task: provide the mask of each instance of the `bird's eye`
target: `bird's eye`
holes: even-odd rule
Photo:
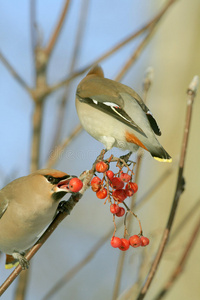
[[[53,183],[54,179],[54,177],[52,176],[47,176],[47,180],[52,183]]]

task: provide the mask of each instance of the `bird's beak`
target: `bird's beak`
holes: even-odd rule
[[[76,177],[78,176],[68,175],[70,176],[60,181],[59,182],[55,187],[54,190],[55,193],[59,192],[63,192],[67,193],[70,192],[69,187],[69,183],[72,178]]]

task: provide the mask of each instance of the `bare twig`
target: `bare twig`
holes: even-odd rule
[[[76,64],[77,59],[78,59],[81,48],[85,27],[87,23],[87,19],[88,11],[90,0],[82,0],[82,4],[80,8],[80,15],[78,23],[78,27],[76,35],[74,48],[73,51],[73,55],[71,61],[70,67],[69,68],[70,74],[73,72]],[[66,88],[61,102],[59,106],[59,110],[58,115],[59,122],[57,124],[57,128],[55,132],[56,132],[53,141],[51,149],[53,149],[58,145],[60,138],[61,130],[63,126],[64,119],[66,110],[66,104],[68,100],[70,90],[70,86],[66,84]]]
[[[32,145],[31,164],[31,172],[33,172],[39,169],[39,164],[40,154],[39,156],[40,151],[41,133],[42,118],[43,110],[43,102],[37,102],[35,106],[35,109],[33,113],[33,128]]]
[[[126,63],[120,72],[115,79],[116,81],[120,81],[125,75],[132,65],[135,62],[142,52],[146,45],[148,45],[148,43],[150,39],[153,35],[155,27],[157,23],[154,23],[150,28],[148,34],[146,36],[139,45],[136,49],[133,54],[130,58]]]
[[[19,277],[19,278],[14,295],[15,298],[13,299],[17,300],[21,300],[25,299],[28,286],[29,277],[30,273],[29,270],[23,270],[25,271],[21,273]]]
[[[37,45],[36,27],[36,0],[31,0],[30,3],[30,29],[31,43],[31,47],[33,60],[33,64],[35,67],[35,49]],[[34,68],[34,78],[35,80],[36,73]],[[35,83],[34,84],[35,86]]]
[[[194,215],[196,211],[197,213],[199,206],[200,208],[200,198],[199,198],[192,207],[183,217],[181,221],[175,229],[173,233],[171,235],[169,241],[167,245],[170,245],[172,242],[177,236],[182,229],[183,231],[184,226],[186,226],[190,220]]]
[[[56,26],[54,31],[44,51],[48,57],[50,56],[55,46],[55,45],[60,33],[65,20],[66,15],[68,11],[69,5],[71,0],[65,0],[65,3],[58,21],[57,26]]]
[[[29,94],[31,90],[30,88],[27,84],[22,78],[11,65],[2,53],[0,51],[0,59],[11,74],[24,89],[25,89]]]
[[[99,63],[107,58],[120,49],[128,43],[133,40],[147,30],[154,24],[158,22],[166,12],[173,3],[177,1],[178,0],[169,0],[160,12],[149,22],[145,25],[139,30],[128,37],[109,50],[104,54],[84,68],[71,74],[67,78],[56,84],[49,87],[48,91],[49,93],[56,90],[65,85],[66,85],[72,80],[78,76],[81,75],[87,71],[93,65],[95,65]]]
[[[143,100],[145,104],[147,99],[147,95],[148,93],[150,88],[153,81],[154,73],[154,71],[152,67],[148,67],[150,68],[147,68],[145,74],[143,82]]]
[[[190,254],[192,249],[193,248],[200,230],[200,216],[199,216],[197,224],[196,223],[193,232],[190,236],[191,236],[179,261],[177,265],[172,273],[170,277],[164,286],[158,294],[154,299],[155,300],[159,300],[163,298],[171,288],[174,284],[175,282],[182,273],[184,269],[185,265]]]
[[[183,139],[181,151],[181,155],[179,165],[179,170],[177,184],[173,202],[166,227],[164,231],[162,239],[156,256],[152,264],[148,277],[137,298],[137,300],[145,299],[144,298],[147,292],[154,277],[162,256],[169,236],[175,216],[180,197],[184,189],[184,184],[183,173],[186,155],[188,140],[190,129],[190,125],[192,113],[192,108],[198,84],[198,78],[199,77],[195,76],[192,81],[187,92],[188,96],[187,104],[187,108]]]

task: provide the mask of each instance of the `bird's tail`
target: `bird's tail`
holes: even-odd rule
[[[171,157],[161,145],[159,148],[152,149],[154,150],[149,152],[151,153],[151,154],[154,158],[155,159],[161,162],[172,162],[172,158]]]

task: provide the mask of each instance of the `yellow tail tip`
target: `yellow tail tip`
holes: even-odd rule
[[[166,162],[171,163],[172,162],[172,158],[167,159],[158,157],[154,157],[154,159],[160,162]]]
[[[11,263],[5,264],[5,269],[10,269],[14,267],[18,266],[19,262],[14,262],[16,263]]]

